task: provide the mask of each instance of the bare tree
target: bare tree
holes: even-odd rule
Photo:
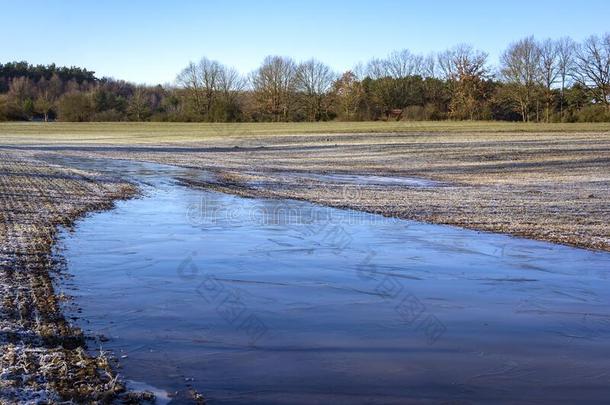
[[[406,77],[416,75],[421,75],[424,58],[422,56],[411,53],[408,49],[405,49],[400,51],[395,51],[389,54],[384,62],[387,75],[395,79],[405,78]]]
[[[242,90],[245,86],[245,80],[236,69],[228,67],[223,66],[220,72],[218,80],[218,86],[221,91],[225,92],[238,91]]]
[[[357,62],[351,71],[349,71],[356,79],[360,81],[364,80],[367,75],[367,67],[364,63],[360,62]]]
[[[560,86],[560,114],[562,121],[563,119],[564,95],[566,87],[571,76],[574,65],[574,59],[575,43],[570,37],[563,37],[556,41],[557,58]]]
[[[469,77],[482,77],[487,75],[489,71],[487,67],[487,61],[488,55],[486,52],[473,49],[471,45],[461,44],[439,55],[438,60],[439,66],[447,80],[458,80]]]
[[[309,120],[312,121],[319,119],[324,108],[324,102],[336,77],[335,73],[325,64],[314,59],[312,59],[300,64],[297,69],[295,79],[296,88],[299,93],[304,105]]]
[[[445,79],[451,84],[452,90],[452,98],[450,106],[452,116],[456,118],[462,118],[475,119],[483,98],[483,89],[484,81],[489,75],[489,69],[487,66],[488,53],[482,51],[476,50],[469,45],[461,44],[438,55],[438,65]]]
[[[408,49],[391,52],[385,59],[373,58],[367,64],[365,70],[365,74],[372,79],[379,79],[387,77],[399,79],[415,75],[422,75],[425,60],[423,56],[411,53]]]
[[[534,38],[530,36],[519,41],[512,43],[505,52],[501,55],[501,73],[504,79],[508,84],[509,95],[518,105],[524,122],[529,121],[529,115],[532,102],[534,101],[536,89],[540,82],[540,49]]]
[[[271,115],[275,121],[287,120],[293,104],[295,89],[296,65],[291,58],[276,56],[267,56],[263,62],[262,66],[252,74],[252,84],[256,98],[262,110]]]
[[[204,109],[204,113],[209,120],[211,120],[212,113],[212,109],[217,97],[219,88],[222,65],[218,62],[210,60],[206,58],[202,58],[197,66],[202,90],[203,90]]]
[[[222,66],[218,79],[218,89],[223,100],[226,104],[237,103],[237,99],[240,92],[243,91],[246,85],[246,81],[236,69],[224,66]]]
[[[576,81],[589,89],[596,102],[603,104],[610,110],[610,33],[606,33],[603,37],[591,36],[576,47],[575,54],[573,76]]]
[[[177,77],[176,82],[186,90],[192,104],[196,113],[200,114],[203,109],[203,92],[201,86],[198,67],[192,62],[190,62],[187,67],[180,72]]]
[[[372,79],[378,79],[389,76],[387,69],[387,63],[381,59],[375,58],[370,60],[367,64],[365,69],[366,75]]]
[[[545,99],[545,119],[547,123],[550,122],[550,115],[551,105],[553,101],[553,87],[556,83],[560,75],[558,46],[556,42],[548,38],[539,45],[540,59],[540,76],[541,82],[544,87]]]
[[[194,112],[208,121],[215,121],[223,117],[217,117],[215,110],[215,106],[220,102],[227,103],[233,101],[237,92],[243,89],[244,85],[244,81],[236,70],[225,66],[216,61],[210,60],[204,57],[197,64],[191,63],[177,76],[177,83],[185,89],[193,107]]]
[[[438,71],[439,67],[437,61],[438,56],[434,53],[430,53],[425,57],[423,58],[422,67],[421,73],[423,77],[432,78],[436,78],[439,72]]]

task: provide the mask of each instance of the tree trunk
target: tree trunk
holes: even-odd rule
[[[562,80],[560,98],[560,119],[562,123],[564,120],[563,111],[564,97],[565,83],[565,79],[562,75]]]

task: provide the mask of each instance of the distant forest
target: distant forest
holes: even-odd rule
[[[97,78],[94,72],[83,68],[48,65],[31,65],[26,62],[0,63],[0,120],[125,121],[220,122],[356,120],[498,120],[533,122],[577,122],[610,121],[610,33],[600,36],[593,35],[579,44],[569,38],[541,41],[528,37],[510,44],[503,53],[497,66],[490,66],[487,53],[467,45],[459,45],[440,53],[420,55],[404,50],[394,52],[383,59],[373,59],[346,72],[337,73],[324,63],[314,59],[298,63],[288,57],[268,56],[257,70],[245,76],[233,68],[205,58],[184,68],[172,85],[143,86],[111,78]]]

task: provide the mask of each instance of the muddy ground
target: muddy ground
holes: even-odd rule
[[[214,170],[226,181],[219,184],[191,184],[243,195],[303,199],[331,206],[352,208],[395,217],[509,234],[587,248],[610,250],[610,229],[607,225],[610,211],[610,133],[441,133],[239,136],[212,137],[188,142],[122,146],[83,144],[50,145],[45,147],[22,145],[13,147],[26,154],[40,155],[56,153],[141,160]],[[428,179],[440,182],[441,186],[425,187],[400,184],[355,184],[337,179],[298,176],[304,173],[373,175]]]
[[[81,331],[70,324],[62,315],[61,304],[69,298],[56,292],[53,285],[54,269],[59,269],[57,259],[51,255],[51,246],[54,240],[58,225],[70,226],[74,220],[91,211],[111,208],[113,200],[133,196],[136,189],[123,181],[103,177],[93,174],[49,165],[33,159],[25,158],[16,153],[0,152],[0,289],[2,298],[0,302],[0,403],[41,403],[68,400],[88,402],[104,402],[123,393],[124,389],[117,379],[105,354],[93,357],[85,351],[85,340]]]
[[[77,143],[43,144],[24,143],[0,146],[0,289],[2,293],[0,342],[2,346],[0,386],[0,403],[28,399],[68,399],[98,401],[114,397],[123,391],[105,357],[94,358],[85,353],[82,333],[67,322],[61,314],[61,295],[54,293],[51,272],[57,266],[50,254],[58,224],[68,226],[77,218],[90,211],[110,208],[113,200],[134,195],[135,188],[117,177],[112,178],[43,163],[43,159],[55,154],[140,160],[206,169],[218,174],[216,181],[204,182],[183,177],[184,184],[247,196],[303,199],[331,206],[351,208],[395,217],[510,234],[582,247],[610,251],[610,133],[438,133],[253,136],[224,136],[178,143],[115,145]],[[420,184],[346,181],[345,175],[400,177],[437,182]],[[319,174],[344,175],[324,177]]]

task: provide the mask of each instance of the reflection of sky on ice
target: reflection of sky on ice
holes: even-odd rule
[[[509,392],[513,401],[558,398],[566,401],[592,399],[608,392],[609,291],[606,285],[610,262],[608,254],[499,235],[393,219],[295,201],[243,198],[177,186],[170,176],[205,176],[204,172],[147,164],[119,162],[100,165],[104,171],[125,171],[146,184],[145,197],[117,203],[117,209],[88,217],[79,223],[74,234],[63,234],[63,244],[73,285],[67,285],[83,310],[81,324],[87,330],[111,338],[104,346],[129,357],[121,361],[126,378],[172,391],[185,389],[185,380],[216,402],[405,402],[412,398],[494,400]]]

